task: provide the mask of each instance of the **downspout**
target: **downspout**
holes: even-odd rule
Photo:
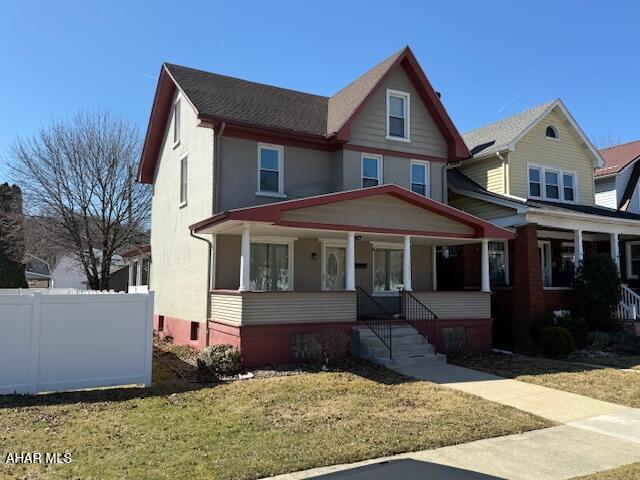
[[[206,242],[208,246],[207,278],[207,306],[205,336],[205,347],[209,345],[210,331],[209,324],[210,312],[210,308],[209,293],[212,287],[211,283],[212,281],[212,261],[213,243],[208,239],[194,234],[193,230],[190,230],[190,236],[196,239]]]
[[[222,139],[226,126],[226,122],[222,122],[219,131],[217,135],[214,134],[215,138],[214,149],[214,189],[212,210],[212,214],[216,213],[220,210],[221,198],[220,186],[221,182],[222,158]]]
[[[497,157],[502,161],[502,172],[503,176],[502,181],[502,187],[503,193],[504,195],[508,195],[507,188],[507,159],[501,155],[500,151],[496,152]]]

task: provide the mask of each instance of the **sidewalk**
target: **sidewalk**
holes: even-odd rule
[[[601,401],[575,394],[504,378],[449,364],[436,364],[425,366],[406,368],[397,371],[411,377],[432,382],[509,406],[564,424],[556,427],[472,442],[464,444],[376,459],[351,464],[326,467],[272,477],[275,480],[294,480],[316,478],[326,480],[375,480],[380,479],[481,480],[501,479],[520,480],[564,480],[640,461],[640,410]]]

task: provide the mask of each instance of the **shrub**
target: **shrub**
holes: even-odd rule
[[[620,300],[620,277],[616,266],[609,254],[597,254],[586,257],[579,268],[576,277],[573,314],[579,317],[585,318],[589,330],[599,330],[610,331],[615,328],[616,322],[612,315],[614,308]]]
[[[218,376],[236,375],[241,369],[241,354],[234,346],[226,344],[220,345],[212,345],[208,347],[197,356],[197,363],[198,371],[205,376],[211,375]]]
[[[575,349],[575,341],[570,331],[563,327],[553,326],[540,329],[540,347],[545,356],[554,357],[571,354]]]
[[[556,322],[555,318],[553,314],[546,313],[542,313],[535,317],[531,323],[530,328],[530,332],[531,336],[534,346],[538,346],[540,342],[540,331],[544,328],[549,327],[556,326]]]
[[[589,334],[589,344],[591,349],[599,351],[606,351],[613,343],[613,336],[609,333],[596,331]]]
[[[350,342],[350,338],[343,330],[335,329],[327,329],[322,331],[320,342],[322,355],[326,365],[331,365],[345,358],[348,354]]]
[[[573,336],[575,342],[578,347],[582,348],[587,346],[589,330],[586,320],[583,318],[577,317],[570,315],[562,315],[555,318],[557,326],[563,327],[570,331]]]
[[[623,330],[621,330],[612,335],[611,342],[609,349],[622,353],[634,355],[640,355],[640,338],[634,334]]]

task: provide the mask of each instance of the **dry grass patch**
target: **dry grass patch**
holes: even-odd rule
[[[537,357],[518,355],[491,354],[489,355],[462,357],[451,359],[454,363],[501,376],[574,393],[609,402],[636,408],[640,408],[640,373],[623,371],[612,368],[595,368],[570,362]]]
[[[193,478],[250,479],[319,466],[348,462],[397,453],[438,447],[551,426],[550,422],[517,410],[425,382],[411,381],[392,372],[353,362],[347,371],[324,373],[305,373],[293,376],[238,381],[203,387],[177,380],[145,390],[129,389],[61,394],[33,397],[0,397],[0,443],[3,451],[71,451],[74,461],[68,465],[0,466],[0,477],[59,478],[122,478],[125,471],[128,478],[171,479]],[[170,377],[170,373],[157,370],[156,378]]]
[[[640,478],[640,463],[635,463],[614,469],[590,475],[575,478],[574,480],[636,480]]]

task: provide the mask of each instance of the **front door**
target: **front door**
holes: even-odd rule
[[[346,248],[341,246],[325,245],[323,247],[323,270],[322,275],[323,281],[322,290],[344,290],[346,287],[345,279],[346,255]]]
[[[549,241],[539,241],[538,243],[539,253],[541,265],[541,272],[543,284],[543,287],[548,287],[552,286],[551,254],[551,246]]]

